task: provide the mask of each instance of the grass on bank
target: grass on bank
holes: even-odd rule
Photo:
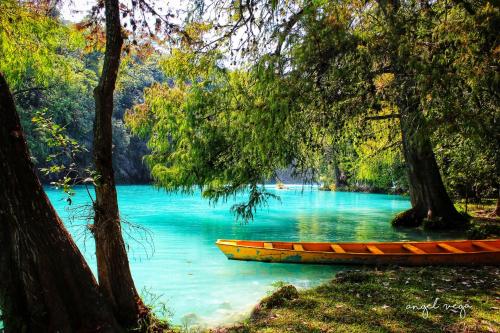
[[[500,267],[482,267],[478,268],[458,267],[426,267],[410,268],[398,267],[379,270],[370,268],[339,273],[333,280],[316,288],[295,292],[293,288],[287,287],[262,300],[248,319],[244,322],[227,327],[214,328],[208,331],[212,333],[247,333],[252,332],[273,333],[296,332],[312,333],[317,332],[457,332],[500,332]],[[467,213],[472,217],[466,235],[469,239],[500,238],[500,218],[490,216],[495,204],[489,204],[468,204]],[[183,327],[173,327],[165,332],[182,333],[208,332],[205,329],[187,325]],[[458,211],[465,211],[462,203],[456,204]],[[437,303],[432,307],[437,298]],[[461,311],[465,311],[461,317]],[[154,330],[147,332],[159,332]]]
[[[500,217],[493,214],[496,206],[496,202],[492,200],[479,204],[467,204],[467,210],[466,207],[465,202],[462,201],[455,204],[458,211],[463,212],[469,215],[471,219],[468,227],[466,233],[467,238],[472,239],[500,238]]]
[[[500,332],[500,267],[467,268],[463,267],[441,267],[407,268],[398,267],[389,269],[377,270],[372,269],[341,272],[331,281],[316,288],[300,291],[296,295],[290,288],[285,291],[281,289],[261,302],[248,320],[241,324],[213,329],[210,332],[225,333],[260,332],[265,333],[300,332],[308,333],[317,332],[445,332]]]
[[[463,199],[462,199],[455,202],[455,206],[458,211],[464,212],[470,215],[474,218],[487,218],[500,219],[500,217],[493,217],[493,213],[496,207],[496,199],[484,199],[477,203],[473,202],[467,202]]]

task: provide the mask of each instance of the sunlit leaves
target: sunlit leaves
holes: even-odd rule
[[[63,54],[81,45],[82,41],[81,36],[52,18],[29,8],[21,6],[17,1],[9,0],[0,2],[0,51],[0,69],[4,74],[9,84],[14,90],[28,82],[37,86],[48,86],[56,76],[60,79],[70,79],[72,65]]]
[[[178,49],[162,62],[166,75],[173,78],[173,82],[161,85],[155,85],[145,91],[146,104],[137,107],[127,114],[127,122],[136,133],[148,136],[151,153],[146,159],[151,168],[154,179],[161,186],[169,190],[191,191],[194,185],[202,187],[204,196],[216,201],[246,190],[251,185],[249,201],[234,207],[234,212],[245,219],[252,218],[256,205],[264,203],[271,195],[258,186],[274,176],[277,168],[284,168],[293,162],[293,146],[300,143],[290,130],[293,123],[290,118],[290,95],[276,82],[262,81],[250,73],[243,71],[231,71],[221,66],[218,53],[197,54]],[[269,126],[259,127],[260,123]]]
[[[373,82],[377,93],[381,93],[388,87],[393,83],[395,77],[394,73],[384,73],[375,77]]]
[[[82,146],[74,139],[69,136],[65,128],[55,123],[49,115],[48,117],[46,109],[35,113],[35,115],[32,120],[36,130],[39,133],[41,141],[48,146],[50,152],[47,156],[46,161],[48,166],[44,168],[40,168],[40,171],[47,176],[52,176],[58,178],[51,183],[57,188],[61,188],[68,196],[74,195],[73,187],[75,180],[81,177],[78,170],[78,166],[75,161],[78,154],[86,151],[86,148]]]
[[[244,47],[249,63],[236,69],[227,66],[218,50],[205,53],[194,52],[186,48],[175,50],[162,63],[162,68],[172,82],[151,87],[146,93],[146,102],[128,114],[128,122],[135,132],[148,137],[151,154],[147,159],[157,183],[170,190],[190,190],[196,185],[202,188],[206,197],[217,200],[251,188],[249,201],[233,208],[235,212],[247,218],[252,216],[253,204],[261,203],[258,185],[276,176],[276,169],[290,167],[310,179],[318,179],[316,172],[323,172],[323,179],[330,179],[332,170],[329,158],[349,172],[352,182],[367,182],[384,189],[404,185],[404,166],[400,149],[401,127],[398,117],[401,111],[422,115],[411,127],[416,136],[434,135],[433,139],[446,142],[450,130],[476,133],[477,142],[485,142],[494,132],[494,126],[478,124],[495,121],[498,108],[498,35],[494,31],[498,21],[498,9],[479,1],[474,16],[455,3],[433,2],[427,7],[420,1],[398,2],[398,9],[385,2],[369,1],[353,1],[275,2],[249,16],[248,2],[238,1],[228,8],[233,16],[228,19],[241,28],[262,21],[263,36],[270,38],[269,44],[256,49],[251,47],[254,36],[243,36],[234,51]],[[217,34],[232,32],[230,25],[220,30],[214,25]],[[293,22],[292,17],[297,20],[295,28],[287,30],[287,23]],[[273,48],[286,40],[285,48]],[[198,33],[205,33],[208,23]]]

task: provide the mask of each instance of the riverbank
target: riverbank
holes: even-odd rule
[[[466,233],[467,238],[472,239],[500,238],[500,217],[493,214],[496,203],[492,202],[483,204],[469,204],[466,210],[465,203],[458,203],[455,205],[459,211],[466,212],[472,218]]]
[[[496,267],[469,268],[465,267],[442,267],[408,268],[395,267],[381,270],[373,269],[364,269],[341,272],[331,281],[315,288],[294,292],[294,287],[283,287],[257,305],[250,317],[240,324],[212,329],[212,333],[226,333],[261,332],[271,333],[294,332],[472,332],[500,332],[500,268]]]

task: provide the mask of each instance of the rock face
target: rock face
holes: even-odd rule
[[[131,136],[124,140],[120,138],[113,148],[113,166],[115,174],[116,184],[147,184],[151,182],[151,178],[150,171],[144,160],[144,158],[149,152],[145,141],[135,136]],[[87,178],[86,168],[92,168],[91,153],[91,143],[87,145],[89,151],[83,152],[77,157],[77,162],[79,171],[78,173],[79,177]],[[60,179],[63,175],[55,174],[44,175],[38,169],[50,167],[50,164],[43,161],[36,165],[36,171],[43,184],[49,184]]]
[[[307,178],[311,176],[307,174],[305,178],[299,175],[295,175],[291,166],[289,168],[281,170],[276,170],[277,178],[268,180],[272,183],[276,183],[280,182],[286,184],[302,184],[307,183]]]
[[[81,91],[64,99],[64,107],[54,108],[61,103],[57,98],[58,104],[44,96],[39,97],[45,104],[36,103],[33,98],[22,96],[21,101],[21,118],[26,128],[26,135],[31,145],[31,152],[37,173],[44,184],[60,180],[66,176],[73,178],[88,178],[89,174],[86,169],[94,170],[92,155],[93,147],[93,127],[95,115],[95,106],[92,91]],[[113,166],[116,183],[121,184],[143,184],[151,182],[150,170],[144,161],[144,156],[149,153],[146,143],[147,139],[140,138],[131,134],[124,121],[124,116],[127,110],[144,102],[144,89],[149,87],[156,82],[160,83],[166,80],[155,59],[148,62],[135,61],[127,66],[127,72],[131,75],[121,75],[120,88],[114,93],[114,108],[112,118],[112,144]],[[40,134],[37,126],[32,123],[33,110],[44,108],[52,110],[46,117],[59,126],[65,127],[64,134],[76,141],[83,150],[78,150],[71,160],[66,152],[62,153],[61,147],[47,147],[45,135]],[[98,72],[100,54],[96,53],[95,57],[88,59],[89,72]],[[58,174],[53,173],[46,175],[38,170],[47,169],[54,165],[66,167],[65,171]],[[67,173],[69,167],[72,172]]]
[[[150,171],[144,160],[144,156],[148,154],[149,152],[145,142],[139,138],[132,136],[127,147],[116,152],[115,151],[114,160],[115,177],[118,184],[143,184],[150,183],[151,181]]]

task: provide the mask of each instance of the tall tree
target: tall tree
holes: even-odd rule
[[[123,41],[120,19],[120,8],[119,0],[105,0],[106,44],[103,67],[98,86],[94,89],[95,107],[95,114],[93,152],[94,160],[97,176],[95,189],[96,197],[94,208],[95,212],[93,233],[95,238],[99,285],[112,304],[118,319],[123,325],[133,325],[143,313],[147,312],[138,294],[132,278],[124,241],[122,235],[112,159],[112,117],[114,104],[113,100],[115,88],[121,57]]]
[[[247,1],[235,2],[228,22],[214,22],[214,34],[229,41],[225,44],[217,40],[203,44],[207,49],[216,45],[229,45],[232,62],[243,60],[239,69],[221,69],[220,48],[211,59],[186,50],[174,54],[163,64],[168,76],[176,79],[175,86],[155,86],[146,93],[146,105],[129,114],[129,123],[141,134],[151,134],[150,146],[153,151],[148,160],[152,167],[153,178],[161,185],[169,189],[188,189],[195,184],[203,186],[205,196],[215,199],[251,188],[248,202],[234,208],[246,216],[265,194],[257,185],[272,177],[275,170],[291,165],[310,176],[317,166],[314,154],[325,147],[325,138],[333,137],[333,144],[339,144],[337,137],[348,134],[355,142],[374,136],[366,124],[376,120],[391,120],[393,147],[400,143],[407,168],[412,208],[396,218],[395,225],[420,225],[425,219],[431,228],[455,228],[461,226],[462,217],[456,210],[445,188],[433,150],[432,134],[435,129],[465,113],[460,106],[466,104],[479,113],[490,113],[496,104],[495,89],[496,76],[495,54],[498,49],[494,31],[499,12],[486,1],[477,1],[478,16],[472,15],[455,3],[418,1],[376,1],[362,2],[345,0],[339,2],[279,1],[269,4],[265,1]],[[484,31],[484,37],[477,38],[476,27]],[[462,24],[453,25],[447,20],[451,17]],[[487,54],[481,54],[476,50],[485,50]]]
[[[394,75],[394,86],[399,87],[401,93],[393,92],[393,101],[400,113],[399,119],[402,138],[403,151],[407,168],[411,203],[413,208],[395,217],[392,225],[419,226],[424,218],[433,221],[445,220],[439,224],[451,226],[464,220],[456,210],[444,186],[436,160],[425,120],[420,88],[417,81],[413,77],[418,71],[417,66],[425,66],[424,62],[410,48],[413,44],[420,43],[412,33],[413,26],[404,21],[409,18],[423,26],[422,21],[432,21],[432,17],[428,18],[425,12],[430,10],[430,5],[423,2],[419,5],[415,4],[408,5],[409,8],[401,8],[399,1],[379,1],[380,10],[378,12],[380,17],[384,17],[388,27],[384,38],[386,55],[390,62],[386,72]],[[411,58],[415,61],[407,61]]]
[[[464,2],[451,3],[420,1],[378,1],[376,13],[383,26],[373,21],[369,24],[376,29],[372,44],[384,56],[371,64],[394,76],[389,89],[379,94],[381,101],[394,105],[399,114],[404,156],[407,166],[412,209],[396,217],[393,222],[397,225],[418,225],[423,219],[434,227],[458,227],[464,219],[456,210],[444,185],[434,152],[432,139],[440,139],[432,134],[441,128],[451,132],[463,132],[468,137],[481,137],[485,146],[494,136],[494,125],[477,124],[477,119],[495,119],[494,105],[498,103],[498,95],[494,93],[498,86],[495,55],[498,44],[498,37],[494,30],[498,28],[499,11],[485,1],[476,1],[471,8]],[[490,178],[497,179],[492,173]]]
[[[77,247],[50,203],[34,171],[13,99],[3,75],[0,72],[0,163],[2,170],[0,174],[0,260],[0,305],[5,332],[117,332],[122,331],[115,319],[112,309],[107,300],[101,293],[91,271]]]
[[[411,204],[413,208],[398,215],[393,221],[393,225],[398,226],[419,226],[425,217],[428,221],[441,221],[437,223],[443,227],[450,227],[464,221],[463,218],[456,210],[444,186],[429,135],[424,127],[423,111],[419,104],[413,103],[400,102],[399,109],[401,114],[400,119],[403,149],[407,170]]]

